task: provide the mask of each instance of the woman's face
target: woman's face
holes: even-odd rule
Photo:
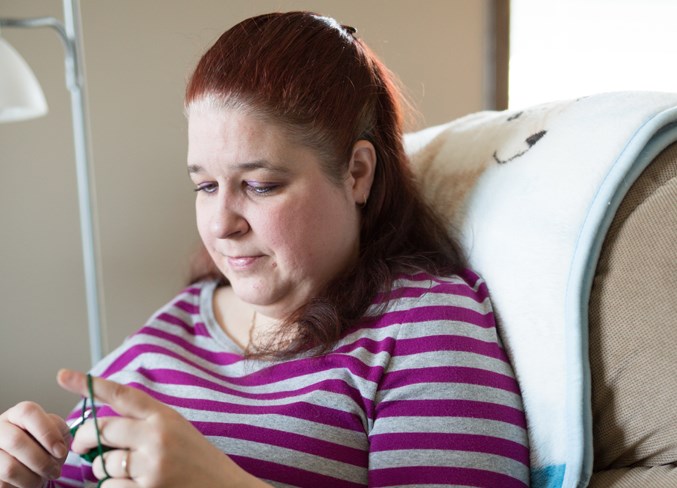
[[[291,142],[277,125],[264,122],[239,110],[210,108],[200,105],[190,109],[188,163],[190,175],[197,192],[196,204],[197,226],[205,246],[218,268],[227,278],[237,296],[270,317],[283,318],[305,303],[325,284],[346,268],[357,255],[359,247],[359,209],[356,204],[365,195],[348,170],[344,181],[339,185],[329,180],[323,171],[317,151]]]

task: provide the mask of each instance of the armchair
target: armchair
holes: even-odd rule
[[[620,92],[550,103],[517,111],[483,112],[407,135],[405,141],[417,179],[429,201],[460,234],[472,267],[486,278],[492,296],[500,331],[523,392],[531,446],[531,484],[535,487],[677,487],[677,175],[677,94],[642,92]]]

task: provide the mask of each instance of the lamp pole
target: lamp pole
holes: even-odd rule
[[[95,229],[91,193],[92,186],[90,138],[85,97],[85,81],[82,50],[80,7],[79,0],[63,0],[64,22],[52,17],[44,17],[21,19],[0,19],[0,26],[25,28],[48,27],[55,30],[63,42],[65,50],[65,62],[66,84],[71,96],[71,103],[80,223],[88,323],[91,362],[95,365],[103,356],[102,312],[101,307],[100,282]]]

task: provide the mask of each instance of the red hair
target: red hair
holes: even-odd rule
[[[353,325],[362,317],[378,292],[389,292],[397,273],[423,270],[437,275],[459,272],[465,264],[459,247],[439,219],[423,201],[415,185],[402,142],[403,120],[401,94],[396,85],[395,78],[362,41],[354,36],[354,29],[340,25],[335,20],[307,12],[289,12],[262,15],[245,20],[225,32],[200,60],[187,86],[185,101],[188,113],[192,104],[206,102],[216,106],[242,109],[279,125],[297,142],[317,150],[321,157],[326,174],[337,183],[346,172],[353,147],[358,140],[369,140],[374,146],[377,157],[374,181],[361,217],[360,254],[357,263],[317,293],[316,297],[287,319],[269,346],[254,354],[284,357],[312,350],[318,353],[326,351]],[[194,260],[191,281],[212,277],[224,278],[202,248]]]

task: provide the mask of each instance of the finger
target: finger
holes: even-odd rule
[[[61,463],[47,452],[26,431],[11,423],[0,422],[0,451],[7,456],[3,459],[5,469],[14,474],[5,475],[13,478],[17,476],[21,479],[25,479],[28,471],[40,478],[56,478],[60,473]]]
[[[70,445],[72,438],[69,427],[65,420],[59,416],[55,414],[49,413],[48,416],[55,426],[60,433],[64,442],[66,446]],[[68,454],[68,450],[67,448],[62,457],[57,456],[58,459],[65,460]]]
[[[97,419],[99,433],[97,437],[97,430],[93,419],[87,420],[77,431],[71,447],[74,452],[83,454],[98,446],[99,440],[103,446],[114,448],[134,448],[144,439],[143,424],[141,421],[119,417],[105,417]]]
[[[109,405],[122,416],[140,419],[147,418],[161,408],[161,404],[139,390],[103,378],[93,377],[93,384],[94,394],[96,399]],[[63,369],[58,373],[57,379],[60,386],[68,391],[87,397],[89,393],[86,375],[76,371]]]
[[[70,427],[64,419],[58,415],[52,413],[48,413],[47,415],[61,434],[62,438],[67,444],[71,437],[70,431]]]
[[[7,484],[12,487],[38,487],[42,486],[42,478],[38,475],[30,470],[5,451],[0,450],[0,487],[4,487]]]
[[[55,424],[53,418],[44,411],[41,406],[33,402],[21,402],[7,411],[3,416],[7,421],[31,435],[40,446],[57,458],[61,458],[66,455],[68,450],[66,446],[65,440],[60,430]]]
[[[128,479],[124,479],[110,478],[100,483],[101,488],[139,488],[135,481]]]
[[[132,451],[119,449],[107,452],[102,456],[98,456],[95,460],[92,466],[93,472],[97,479],[102,479],[106,477],[106,473],[104,470],[104,464],[109,476],[113,478],[122,479],[133,479],[132,462],[133,462]],[[136,454],[138,462],[138,451]]]

